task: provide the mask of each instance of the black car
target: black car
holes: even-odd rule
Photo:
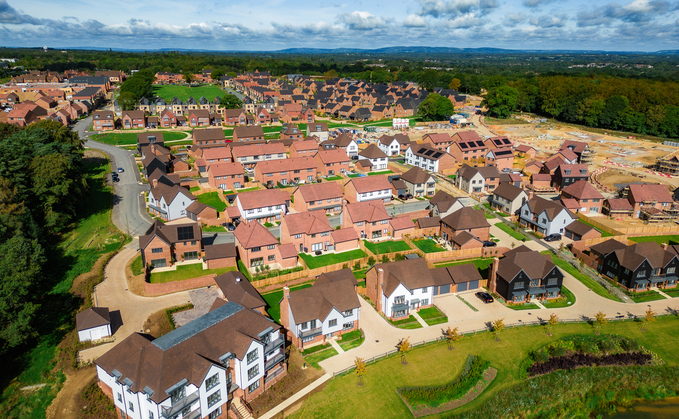
[[[493,241],[483,241],[483,247],[496,247],[497,245],[497,243]]]
[[[489,303],[493,303],[494,301],[494,299],[489,293],[485,292],[477,292],[475,295],[485,303],[487,304]]]
[[[228,223],[227,228],[228,231],[234,231],[236,227],[233,223]]]
[[[551,234],[544,237],[544,240],[548,242],[556,241],[560,241],[562,236],[560,235],[562,234]]]
[[[114,182],[118,182],[121,180],[117,177],[113,177],[112,180]]]

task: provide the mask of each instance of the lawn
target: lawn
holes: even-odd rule
[[[385,170],[387,171],[372,172],[368,173],[368,176],[383,175],[389,174],[393,174],[394,172],[390,170]]]
[[[197,196],[197,200],[202,203],[215,208],[218,212],[222,212],[226,209],[226,205],[219,197],[217,192],[211,192],[207,193],[204,193]]]
[[[332,181],[345,179],[341,176],[334,175],[336,176],[330,176],[325,179],[328,181]]]
[[[673,298],[679,297],[679,288],[676,288],[672,289],[664,289],[663,292]]]
[[[305,361],[311,366],[317,369],[321,369],[318,363],[322,361],[338,354],[338,353],[335,349],[331,347],[331,348],[308,355],[304,357]]]
[[[151,273],[150,278],[150,283],[164,283],[194,278],[211,274],[219,275],[229,271],[234,271],[238,268],[231,267],[203,270],[202,263],[197,263],[193,264],[178,266],[176,270],[171,271]]]
[[[659,244],[666,243],[670,245],[679,244],[679,235],[666,235],[664,236],[650,236],[630,237],[629,240],[635,242],[655,242]]]
[[[602,237],[612,237],[613,235],[613,234],[598,228],[591,224],[587,222],[582,219],[577,220],[580,221],[582,223],[592,227],[596,229],[602,234]]]
[[[291,418],[326,418],[331,411],[332,417],[340,419],[362,417],[397,418],[413,417],[397,393],[396,388],[408,386],[433,386],[445,384],[460,373],[468,355],[475,355],[491,361],[491,366],[498,370],[497,377],[481,395],[466,405],[457,409],[454,414],[460,414],[495,405],[492,398],[503,390],[511,391],[516,386],[529,387],[530,381],[520,378],[521,364],[530,351],[534,351],[548,343],[572,334],[593,334],[593,328],[585,323],[555,325],[552,331],[553,336],[547,336],[544,326],[530,326],[507,329],[501,333],[501,342],[496,342],[491,333],[483,333],[462,338],[454,344],[454,350],[449,350],[445,342],[421,346],[408,352],[406,365],[402,365],[398,353],[368,366],[363,379],[364,386],[358,387],[356,374],[352,373],[337,377],[328,381],[324,389],[310,396]],[[643,333],[635,322],[612,322],[603,326],[601,332],[625,336],[635,340],[661,357],[672,367],[679,365],[679,354],[676,350],[679,340],[677,333],[679,323],[675,317],[661,317]],[[570,403],[580,403],[582,394],[570,395],[570,391],[587,392],[590,387],[573,386],[573,389],[560,388],[552,390],[556,397],[531,401],[529,405],[516,403],[506,417],[524,417],[529,409],[532,417],[557,417],[546,413],[558,411],[568,416]],[[572,374],[585,373],[590,370],[595,373],[606,374],[614,367],[601,368],[584,368],[552,375],[557,384]],[[612,387],[606,396],[609,401],[619,391],[624,392],[625,388]],[[502,405],[510,410],[510,404]],[[598,395],[604,396],[606,389]],[[485,417],[503,417],[498,415]],[[404,330],[403,337],[408,337]]]
[[[367,270],[368,269],[364,270],[354,271],[353,273],[356,279],[365,279]]]
[[[219,225],[217,226],[203,226],[202,228],[202,232],[223,232],[228,231],[223,226]]]
[[[493,263],[493,258],[478,258],[474,259],[469,259],[461,261],[441,263],[434,266],[439,267],[446,267],[464,264],[469,263],[473,263],[483,278],[487,278],[488,274],[489,266]]]
[[[387,319],[389,323],[396,327],[403,329],[415,329],[422,328],[422,326],[417,320],[414,316],[410,315],[407,319],[397,320],[391,320]]]
[[[536,304],[532,303],[525,303],[527,304],[522,304],[506,305],[506,307],[510,308],[510,309],[519,311],[524,310],[539,310],[539,308]]]
[[[280,302],[283,297],[283,289],[281,289],[264,294],[262,294],[262,298],[264,299],[267,304],[266,310],[270,317],[276,321],[279,321],[280,317]],[[312,286],[312,283],[306,283],[296,286],[290,287],[290,292],[297,290],[307,288]]]
[[[503,222],[500,222],[495,224],[496,227],[510,235],[512,237],[522,242],[524,238],[525,240],[525,236],[519,232],[513,230],[510,226]]]
[[[192,193],[196,192],[201,190],[200,186],[193,186],[195,187],[191,187],[189,191]]]
[[[614,301],[622,301],[616,296],[611,294],[604,286],[590,278],[590,277],[579,272],[577,269],[567,262],[552,254],[551,256],[554,263],[561,269],[565,271],[580,281],[598,295]]]
[[[420,239],[418,240],[413,240],[413,244],[421,250],[426,253],[430,253],[446,251],[433,240],[429,239]]]
[[[261,189],[258,187],[250,187],[252,188],[247,188],[239,189],[235,191],[230,190],[226,190],[224,191],[224,195],[227,195],[236,193],[240,193],[258,190]]]
[[[211,101],[218,97],[225,96],[225,92],[215,85],[203,85],[194,87],[190,87],[185,85],[164,85],[160,86],[153,86],[153,94],[162,98],[167,102],[171,101],[175,96],[182,101],[186,101],[189,97],[193,97],[197,102],[203,95],[207,100]]]
[[[361,174],[350,174],[346,176],[349,178],[356,178],[361,177]]]
[[[365,339],[363,335],[361,330],[356,330],[351,332],[343,334],[339,340],[338,343],[343,350],[347,351],[351,349],[355,348],[359,346],[363,343]]]
[[[395,241],[390,240],[376,243],[370,242],[364,239],[364,243],[367,249],[368,249],[373,253],[377,255],[378,254],[390,253],[395,252],[411,250],[410,246],[403,240]]]
[[[310,269],[331,265],[343,262],[347,262],[351,266],[351,260],[366,257],[365,252],[359,249],[340,253],[327,254],[318,256],[313,256],[303,253],[298,254],[305,262]]]
[[[96,134],[91,136],[90,138],[96,141],[111,145],[133,145],[137,144],[137,132],[125,132],[123,133],[116,133]],[[163,132],[163,137],[165,142],[171,141],[182,140],[186,138],[187,134],[183,132]]]
[[[631,293],[630,298],[636,303],[640,303],[652,301],[665,299],[665,297],[658,293],[654,291],[649,291],[647,292],[640,293],[636,295],[632,294]]]
[[[138,276],[136,275],[140,275],[144,273],[144,268],[141,254],[139,254],[133,261],[130,266],[133,275]]]
[[[561,293],[567,299],[560,301],[553,301],[555,302],[545,301],[542,303],[545,307],[549,309],[554,308],[558,308],[567,307],[575,303],[576,299],[573,293],[564,286],[562,286]]]
[[[426,308],[419,310],[418,315],[430,326],[438,324],[445,323],[448,321],[448,317],[435,306],[431,306],[433,307]]]

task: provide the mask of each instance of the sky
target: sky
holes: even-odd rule
[[[426,46],[476,48],[601,50],[614,51],[653,51],[679,48],[679,0],[623,0],[619,3],[608,0],[395,0],[347,1],[335,3],[304,0],[261,0],[257,2],[242,0],[207,1],[165,0],[72,0],[65,2],[50,0],[0,0],[0,45],[11,47],[48,47],[52,48],[95,47],[123,49],[179,49],[272,51],[289,48],[379,48],[393,46]]]

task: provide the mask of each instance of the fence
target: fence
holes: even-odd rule
[[[597,217],[589,217],[580,213],[579,212],[578,217],[600,230],[605,231],[616,236],[624,235],[629,236],[661,235],[670,235],[679,234],[679,226],[656,226],[648,225],[636,227],[616,227],[614,228],[608,225],[602,223],[597,220]]]

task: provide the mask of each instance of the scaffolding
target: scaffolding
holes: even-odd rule
[[[672,175],[679,175],[679,149],[665,156],[661,157],[656,160],[656,165],[655,170],[661,173],[664,173]]]
[[[580,164],[590,164],[593,162],[596,151],[592,150],[588,145],[583,151],[580,156]]]

